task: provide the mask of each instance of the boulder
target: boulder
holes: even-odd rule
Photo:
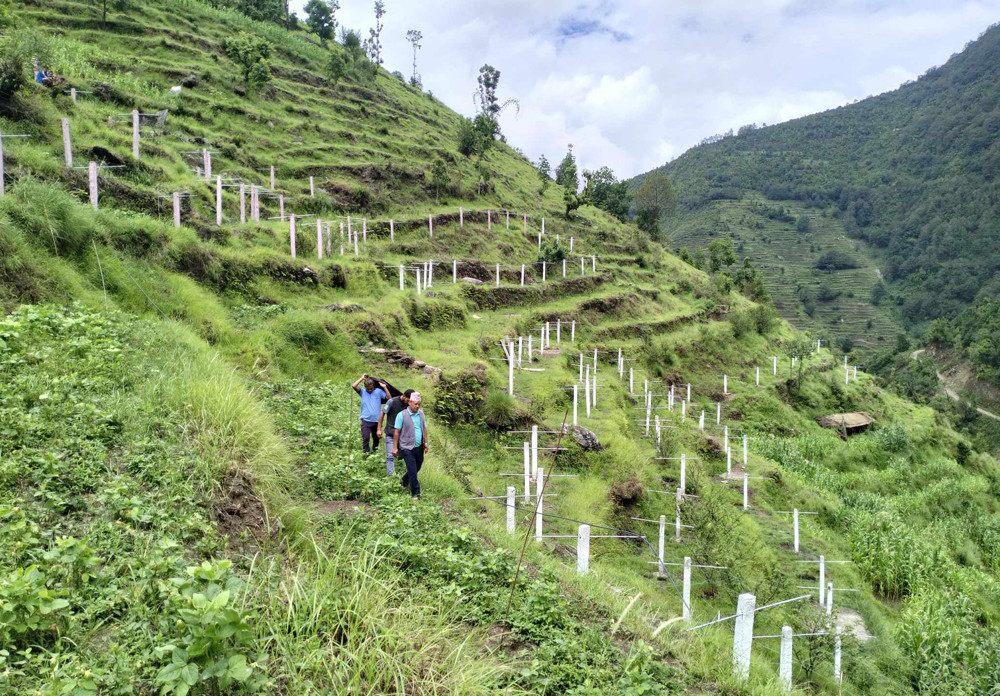
[[[190,74],[183,78],[180,83],[183,87],[190,88],[197,87],[200,83],[200,78],[196,75]]]
[[[566,425],[563,430],[563,434],[569,434],[575,443],[583,449],[587,451],[599,451],[604,448],[600,443],[598,438],[594,432],[580,426],[572,426]]]
[[[475,285],[483,285],[484,281],[476,278],[468,277],[464,277],[460,280],[465,283],[469,283]]]

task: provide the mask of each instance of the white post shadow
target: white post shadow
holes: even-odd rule
[[[682,452],[680,460],[679,482],[680,489],[682,493],[686,493],[686,454]]]
[[[723,377],[723,394],[726,395],[728,394],[728,378],[726,374],[724,374]]]
[[[500,282],[500,265],[496,263],[496,274],[495,287],[499,288]]]
[[[514,396],[514,373],[515,361],[514,344],[512,340],[509,344],[509,387],[508,389],[509,395]]]
[[[699,417],[699,427],[700,431],[704,432],[705,420],[705,412],[706,411],[702,410]]]
[[[745,593],[739,596],[735,621],[733,651],[733,673],[740,681],[745,682],[749,676],[756,599],[753,594]]]
[[[516,529],[515,514],[516,509],[515,505],[516,489],[514,486],[507,486],[506,507],[506,527],[508,534],[514,534]]]
[[[531,448],[531,468],[533,477],[537,476],[539,470],[538,465],[538,425],[532,425],[531,440],[530,444]]]
[[[681,527],[681,522],[680,511],[683,498],[683,494],[680,488],[676,489],[675,504],[675,543],[680,543]]]
[[[181,225],[181,215],[180,196],[178,192],[174,192],[172,196],[173,210],[173,219],[175,228],[179,228]]]
[[[523,444],[523,467],[524,471],[523,475],[524,491],[524,497],[525,501],[530,500],[530,482],[532,477],[531,460],[531,454],[530,443],[526,441]]]
[[[547,262],[543,261],[542,264],[542,282],[544,283],[546,282]]]
[[[138,110],[132,110],[132,117],[133,141],[132,146],[133,158],[138,161],[140,158],[140,118]]]
[[[217,226],[222,226],[222,187],[221,176],[216,176],[216,222]]]
[[[269,182],[271,190],[275,190],[276,186],[275,168],[272,164],[269,169]]]
[[[833,613],[833,593],[834,587],[833,582],[827,582],[826,607],[826,614],[831,617]]]
[[[536,542],[540,543],[542,539],[543,529],[543,516],[542,512],[543,504],[544,472],[542,468],[538,468],[536,479],[536,502],[535,525],[535,538]]]
[[[658,529],[658,545],[657,549],[658,567],[658,576],[662,578],[666,577],[665,564],[665,546],[666,524],[666,515],[660,515]]]
[[[245,183],[239,183],[239,199],[240,221],[241,225],[246,222],[246,192]]]
[[[793,629],[789,626],[783,626],[781,630],[781,638],[779,658],[779,673],[778,677],[779,683],[784,692],[790,692],[792,688],[792,666],[793,644]]]
[[[390,238],[391,242],[394,242],[394,220],[390,219],[389,224],[390,222]]]
[[[310,195],[311,197],[315,197],[315,191],[314,176],[310,176],[309,179]]]
[[[760,367],[758,366],[754,369],[756,370],[755,385],[758,386],[760,385]]]
[[[205,180],[210,182],[212,173],[212,157],[211,152],[207,149],[203,149],[203,164]]]
[[[321,220],[317,218],[317,258],[322,260],[323,256],[323,225]]]
[[[743,480],[743,509],[745,512],[748,508],[748,475],[746,471],[744,471]]]
[[[562,259],[562,277],[565,278],[566,276],[566,259]]]
[[[284,223],[285,217],[285,213],[284,198],[283,194],[279,194],[278,198],[279,202],[279,220]],[[350,232],[350,224],[349,226],[349,234]]]
[[[586,524],[582,524],[578,526],[577,549],[577,570],[579,574],[586,574],[589,569],[590,526]]]
[[[777,376],[777,357],[775,356],[773,357],[772,358],[772,370],[773,376]]]
[[[428,224],[429,236],[432,240],[433,238],[433,216],[429,214],[428,219]]]
[[[586,365],[586,372],[584,382],[585,391],[586,413],[587,418],[589,419],[591,415],[590,372],[590,366]]]
[[[833,672],[834,680],[837,685],[842,684],[842,656],[841,652],[842,646],[842,628],[838,625],[835,630],[834,643]]]
[[[825,556],[821,555],[819,557],[819,603],[821,606],[825,606],[826,598],[825,591],[826,593],[825,574]]]
[[[748,463],[748,436],[743,435],[742,439],[743,457],[743,462],[745,468]]]
[[[799,512],[797,508],[793,508],[793,543],[794,553],[799,554],[800,552],[800,541],[799,518]]]
[[[634,368],[629,368],[629,390],[630,394],[634,394]]]
[[[682,619],[686,621],[691,621],[692,617],[691,600],[691,579],[692,563],[690,557],[684,557],[683,562],[682,589]]]
[[[570,340],[575,343],[575,321],[574,319],[571,323],[571,336]]]
[[[717,403],[716,406],[716,423],[718,426],[721,422],[721,403]]]
[[[99,208],[98,196],[98,173],[97,164],[94,160],[88,163],[88,170],[90,202],[95,211]]]
[[[65,165],[68,169],[73,167],[73,159],[71,138],[69,120],[68,118],[62,118],[62,130],[64,150],[64,157]]]
[[[573,419],[572,423],[574,427],[578,425],[578,385],[574,384],[572,387],[573,393]]]

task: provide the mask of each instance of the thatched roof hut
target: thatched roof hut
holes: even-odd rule
[[[817,423],[823,427],[833,429],[843,434],[852,435],[863,432],[875,421],[870,415],[865,412],[853,412],[849,413],[839,413],[817,418]]]

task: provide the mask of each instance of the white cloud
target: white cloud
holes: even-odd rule
[[[770,124],[830,108],[891,89],[944,62],[1000,16],[1000,0],[671,0],[549,0],[543,3],[532,0],[387,0],[383,41],[386,67],[409,74],[412,57],[405,30],[419,28],[425,37],[417,62],[425,87],[459,112],[471,114],[478,67],[488,62],[501,70],[500,95],[520,100],[520,115],[510,109],[501,120],[509,141],[534,159],[543,152],[555,163],[571,142],[582,167],[592,169],[608,164],[621,176],[633,175],[663,163],[709,135],[752,122]],[[372,1],[344,0],[337,19],[345,26],[367,30],[373,23]],[[305,0],[291,0],[301,17]]]

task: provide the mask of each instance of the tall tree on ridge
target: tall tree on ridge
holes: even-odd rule
[[[572,193],[576,194],[579,188],[579,183],[576,160],[573,154],[573,144],[569,143],[567,153],[556,168],[555,173],[556,183],[562,186]]]
[[[417,75],[417,52],[421,47],[422,33],[418,30],[412,29],[407,31],[406,36],[407,41],[410,42],[413,48],[413,60],[411,82],[412,85],[417,86],[419,82]]]

